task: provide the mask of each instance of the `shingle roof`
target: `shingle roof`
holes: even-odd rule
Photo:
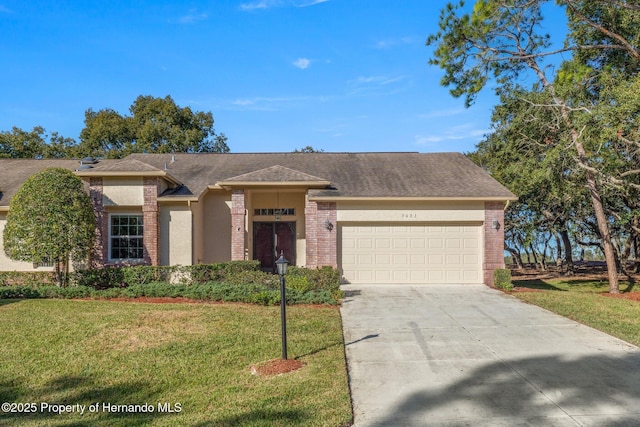
[[[507,200],[516,198],[513,194],[484,171],[460,153],[229,153],[225,154],[135,154],[128,157],[158,167],[167,164],[167,172],[181,181],[195,195],[199,195],[210,185],[246,174],[254,173],[278,166],[330,181],[330,188],[323,190],[311,190],[309,194],[318,197],[410,197],[498,199]]]
[[[78,168],[80,164],[79,160],[42,159],[38,160],[32,159],[0,159],[0,207],[5,207],[9,206],[10,201],[24,181],[25,181],[31,176],[49,167],[60,167],[74,171]]]
[[[310,182],[326,182],[327,180],[298,171],[278,165],[270,167],[224,179],[223,181],[228,183],[239,182]]]
[[[122,160],[103,160],[90,169],[91,174],[122,172],[165,172],[183,184],[162,196],[199,196],[211,185],[227,181],[257,182],[272,181],[327,181],[331,184],[325,189],[309,190],[311,197],[389,197],[444,198],[508,200],[516,199],[513,194],[484,171],[460,153],[246,153],[208,154],[133,154]],[[57,166],[75,170],[79,165],[79,160],[58,160],[0,159],[0,207],[7,206],[20,185],[30,176],[47,167]]]

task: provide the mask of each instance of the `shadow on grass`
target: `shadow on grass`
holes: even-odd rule
[[[0,412],[0,426],[9,425],[21,425],[27,423],[36,423],[46,425],[59,425],[80,427],[102,425],[142,426],[157,418],[177,414],[160,411],[157,403],[163,403],[161,397],[150,383],[142,382],[127,382],[106,386],[97,385],[90,377],[72,376],[60,376],[37,389],[13,380],[0,381],[0,401],[4,402],[15,403],[13,410]],[[75,405],[73,412],[57,413],[59,407],[54,405]],[[34,403],[28,412],[24,410],[24,403]],[[148,404],[147,409],[140,409],[143,404]],[[89,409],[93,404],[96,409],[94,412]],[[79,413],[84,406],[84,414]],[[133,409],[132,405],[141,405]]]
[[[550,284],[543,280],[539,279],[535,279],[533,280],[515,280],[512,282],[514,286],[521,288],[540,290],[563,291],[567,291],[565,290]]]

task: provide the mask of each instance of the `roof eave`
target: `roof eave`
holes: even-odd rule
[[[321,189],[327,187],[330,183],[330,181],[220,181],[213,186],[209,186],[209,188],[221,188],[229,190],[235,188],[258,188],[277,187],[279,188],[284,187],[307,188]]]
[[[75,171],[76,175],[83,178],[88,177],[157,177],[161,177],[177,185],[184,184],[169,173],[162,171],[92,171],[88,171]]]
[[[489,201],[497,201],[501,202],[514,201],[518,200],[517,196],[508,197],[504,196],[496,196],[480,197],[476,196],[470,197],[454,197],[450,196],[444,197],[416,196],[317,196],[309,195],[309,201],[391,201],[395,200],[410,201]]]

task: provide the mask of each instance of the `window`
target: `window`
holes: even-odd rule
[[[118,259],[143,259],[143,215],[110,215],[110,258],[115,260]]]
[[[293,208],[273,209],[269,208],[271,209],[254,209],[254,215],[257,216],[275,216],[273,215],[294,216],[295,214],[295,209]]]
[[[33,267],[34,269],[46,267],[54,267],[54,261],[51,259],[47,257],[45,259],[39,262],[35,262],[33,263]]]

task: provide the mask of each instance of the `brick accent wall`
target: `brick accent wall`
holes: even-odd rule
[[[244,260],[245,258],[246,239],[245,222],[245,197],[244,190],[232,190],[231,221],[232,228],[231,233],[231,260]]]
[[[155,177],[143,177],[143,205],[142,209],[143,213],[144,229],[143,239],[144,251],[144,260],[145,264],[154,266],[159,265],[159,248],[158,244],[159,224],[159,212],[157,199],[159,188],[159,178]]]
[[[107,262],[108,258],[108,246],[109,220],[108,215],[104,208],[103,201],[103,181],[102,177],[91,177],[89,184],[89,194],[90,200],[93,206],[96,224],[95,241],[90,256],[90,266],[95,268],[104,266]]]
[[[324,266],[329,266],[337,268],[337,211],[335,202],[315,202],[307,200],[305,207],[306,250],[306,267],[313,268]],[[327,220],[332,224],[333,228],[329,231],[325,225]]]
[[[501,202],[485,202],[483,235],[484,233],[484,252],[483,269],[484,283],[489,286],[493,286],[494,282],[493,274],[495,269],[505,268],[504,259],[504,204]],[[493,221],[498,220],[499,226],[497,230],[493,228]]]
[[[306,268],[315,268],[318,266],[317,257],[318,248],[317,241],[317,232],[318,228],[317,213],[317,202],[309,201],[306,197],[305,204],[305,229],[306,251]]]

